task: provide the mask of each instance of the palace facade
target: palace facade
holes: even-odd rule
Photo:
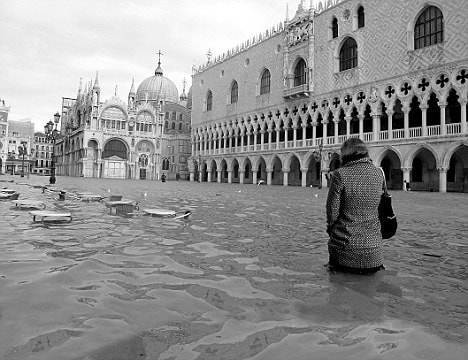
[[[413,190],[440,191],[468,191],[468,137],[466,119],[468,88],[468,3],[464,0],[403,1],[369,0],[337,0],[306,7],[302,0],[293,17],[259,34],[221,55],[209,58],[207,63],[194,69],[192,83],[192,158],[189,164],[191,180],[234,183],[258,183],[261,179],[267,184],[277,185],[318,186],[327,182],[327,174],[339,166],[339,148],[348,137],[359,137],[367,143],[374,163],[384,169],[389,188],[402,189],[405,180]]]
[[[117,90],[112,98],[101,102],[101,90],[97,73],[94,83],[89,81],[84,90],[81,82],[76,98],[62,98],[62,111],[60,127],[61,137],[56,141],[54,157],[57,175],[123,179],[160,180],[163,174],[170,179],[188,179],[189,175],[187,163],[191,154],[190,141],[191,128],[190,121],[190,98],[185,93],[185,81],[183,93],[179,96],[177,88],[171,80],[165,77],[159,60],[154,76],[150,76],[141,83],[136,90],[133,81],[126,104],[117,94]]]

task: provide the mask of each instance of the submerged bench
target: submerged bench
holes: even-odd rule
[[[109,201],[105,204],[110,208],[110,214],[115,213],[115,214],[120,213],[128,213],[132,212],[136,209],[138,209],[138,205],[131,200],[122,200],[118,201]]]
[[[40,209],[44,210],[46,207],[46,205],[40,201],[28,200],[24,199],[26,200],[18,200],[14,201],[16,207],[20,209],[36,209],[40,210]]]
[[[48,222],[71,222],[72,220],[72,214],[69,212],[58,212],[42,210],[34,210],[36,211],[31,211],[30,213],[33,217],[33,222],[39,222],[37,221]],[[36,221],[36,218],[40,218],[40,220]]]

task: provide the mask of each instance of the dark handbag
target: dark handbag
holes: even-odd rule
[[[396,232],[398,224],[396,216],[393,210],[392,203],[392,196],[388,193],[387,188],[385,175],[383,169],[380,168],[382,172],[384,180],[383,183],[383,191],[380,202],[378,208],[378,212],[379,218],[381,225],[381,233],[383,239],[388,239],[394,236]]]

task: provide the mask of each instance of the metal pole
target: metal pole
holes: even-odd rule
[[[49,181],[50,184],[55,184],[56,180],[55,173],[55,164],[54,160],[55,142],[55,138],[54,134],[52,134],[53,138],[52,159],[51,157],[51,175]]]

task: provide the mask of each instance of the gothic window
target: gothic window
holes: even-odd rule
[[[176,113],[174,112],[172,112],[171,116],[171,120],[175,121],[176,119]]]
[[[334,17],[332,21],[331,29],[332,33],[332,38],[337,38],[338,36],[338,21],[336,17]]]
[[[294,86],[298,86],[302,85],[306,83],[306,64],[304,60],[300,59],[295,68],[294,73]]]
[[[365,26],[365,16],[364,7],[360,6],[358,10],[358,28],[361,28]]]
[[[238,83],[235,81],[234,81],[231,86],[231,93],[230,102],[231,104],[239,102],[238,101]]]
[[[211,111],[212,109],[212,94],[211,90],[209,91],[208,91],[206,99],[206,111]]]
[[[269,70],[267,69],[265,69],[262,74],[261,78],[260,95],[270,93],[270,80],[271,76]]]
[[[168,121],[166,119],[165,123],[165,127],[164,125],[165,129],[168,129],[169,125]]]
[[[171,126],[171,130],[175,130],[176,128],[176,123],[174,122],[172,122]]]
[[[179,122],[178,126],[178,130],[181,131],[182,131],[183,127],[182,126],[182,122]]]
[[[414,50],[419,49],[439,43],[440,43],[444,40],[443,35],[444,30],[443,17],[442,13],[439,8],[433,6],[429,6],[421,13],[416,22],[414,32]]]
[[[339,70],[342,71],[357,67],[358,65],[358,50],[356,41],[352,37],[348,37],[343,44],[339,56]]]

